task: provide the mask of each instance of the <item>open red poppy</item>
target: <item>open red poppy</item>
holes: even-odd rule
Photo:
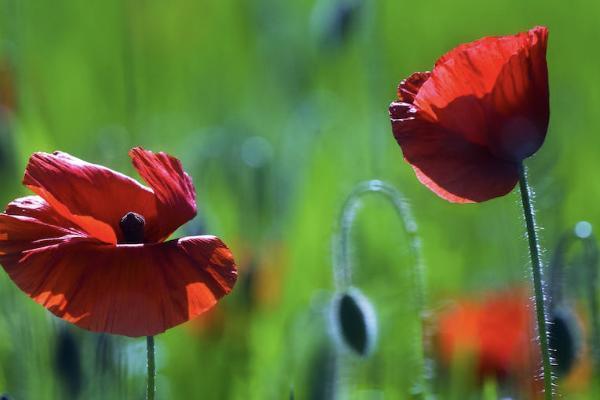
[[[480,202],[504,195],[511,191],[518,181],[521,161],[536,152],[544,141],[549,121],[549,96],[546,57],[547,31],[546,27],[538,27],[512,36],[487,37],[474,42],[461,45],[441,57],[430,72],[415,73],[400,83],[397,100],[391,103],[389,110],[394,136],[402,149],[405,160],[413,167],[420,182],[439,196],[449,201],[461,203]]]
[[[164,153],[156,153],[135,147],[129,153],[135,168],[150,187],[143,186],[133,179],[104,167],[89,163],[62,152],[33,154],[27,166],[23,183],[37,195],[15,199],[0,216],[0,262],[13,281],[26,293],[57,316],[88,330],[133,336],[154,335],[197,316],[215,305],[218,299],[230,292],[237,278],[236,266],[230,251],[222,241],[213,236],[196,236],[164,241],[180,226],[196,215],[195,191],[190,177],[185,173],[179,160]]]

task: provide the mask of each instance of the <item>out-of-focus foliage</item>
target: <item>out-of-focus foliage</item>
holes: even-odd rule
[[[410,259],[397,215],[382,199],[366,198],[353,232],[355,283],[373,303],[379,320],[377,347],[369,358],[338,357],[328,338],[327,308],[332,297],[331,244],[343,200],[358,182],[378,177],[398,187],[411,201],[422,239],[426,264],[427,306],[432,313],[455,296],[521,284],[529,277],[527,251],[516,194],[478,205],[457,206],[444,202],[419,184],[392,137],[386,110],[399,81],[414,71],[429,69],[437,57],[456,45],[487,35],[514,33],[542,23],[550,29],[548,56],[551,92],[551,124],[546,144],[528,164],[537,199],[543,244],[551,249],[563,231],[582,219],[600,225],[598,162],[600,119],[600,55],[597,51],[600,5],[589,2],[495,0],[491,1],[307,0],[102,1],[98,2],[0,0],[0,199],[4,203],[27,192],[19,183],[27,159],[31,152],[60,150],[132,174],[126,151],[137,144],[179,156],[195,180],[200,214],[181,231],[218,234],[230,245],[240,264],[240,279],[235,291],[207,315],[157,337],[158,398],[281,399],[331,398],[336,382],[351,399],[406,398],[416,378],[413,357],[421,339],[412,336],[415,318],[411,305]],[[142,398],[144,389],[145,340],[96,335],[68,327],[31,301],[0,274],[0,390],[17,399],[52,399],[67,394],[80,398]],[[595,381],[580,388],[581,398],[594,398]],[[486,398],[494,398],[494,382],[481,389]]]

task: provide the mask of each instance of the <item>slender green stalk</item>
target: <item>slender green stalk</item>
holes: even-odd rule
[[[147,393],[146,400],[155,400],[155,357],[154,336],[147,336]]]
[[[533,281],[535,301],[535,307],[540,348],[542,359],[542,366],[544,385],[544,395],[546,400],[551,400],[553,397],[553,382],[548,341],[547,323],[545,305],[542,270],[542,264],[540,254],[540,247],[538,238],[532,199],[532,194],[529,186],[525,167],[521,163],[519,184],[524,215],[526,224],[531,260],[531,266]]]

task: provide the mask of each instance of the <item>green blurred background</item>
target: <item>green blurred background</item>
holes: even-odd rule
[[[356,184],[367,179],[382,179],[397,187],[411,202],[422,240],[426,266],[427,308],[432,313],[457,296],[522,285],[528,278],[528,258],[517,193],[479,205],[452,205],[440,199],[418,183],[393,138],[386,110],[399,81],[414,71],[428,70],[439,56],[456,45],[488,35],[517,33],[543,23],[550,31],[548,54],[551,95],[551,123],[545,146],[527,163],[535,190],[544,246],[551,251],[561,234],[582,219],[595,224],[600,217],[599,145],[600,72],[599,32],[600,6],[588,1],[473,1],[429,2],[390,0],[294,0],[108,1],[96,2],[0,0],[0,80],[3,96],[0,147],[0,199],[5,203],[28,192],[19,183],[31,152],[60,150],[132,175],[127,149],[138,145],[176,155],[193,177],[198,194],[199,215],[178,234],[215,233],[230,245],[241,267],[237,289],[207,315],[157,337],[159,399],[264,399],[315,399],[331,379],[338,379],[348,397],[359,399],[407,399],[419,372],[412,363],[418,347],[407,241],[394,210],[376,196],[366,197],[353,231],[354,283],[371,299],[378,313],[380,334],[376,351],[369,359],[345,358],[347,380],[330,376],[335,351],[328,340],[326,308],[333,293],[331,246],[343,202]],[[66,325],[26,298],[2,273],[0,297],[0,389],[16,399],[92,398],[139,399],[144,397],[145,340],[95,335]],[[439,398],[461,398],[459,394],[441,391]],[[595,398],[590,391],[569,398]]]

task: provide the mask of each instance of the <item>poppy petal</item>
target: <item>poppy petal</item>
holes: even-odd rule
[[[42,198],[36,195],[32,195],[16,199],[7,205],[6,214],[28,217],[35,219],[46,224],[71,230],[79,233],[83,233],[78,227],[61,215],[54,209]]]
[[[110,245],[85,236],[66,235],[56,228],[30,218],[3,214],[0,218],[0,262],[13,281],[32,298],[59,317],[87,330],[132,336],[145,336],[154,335],[197,316],[215,305],[218,299],[230,292],[237,278],[236,267],[230,251],[218,238],[211,236],[188,237],[161,243],[140,245]]]
[[[421,87],[427,80],[431,76],[431,72],[416,72],[401,82],[398,88],[398,99],[403,102],[412,104]]]
[[[144,180],[152,189],[156,195],[159,227],[158,240],[164,240],[178,228],[196,215],[196,202],[194,185],[190,177],[183,169],[181,162],[177,159],[163,152],[155,153],[144,149],[139,146],[131,150],[129,154],[135,167]]]
[[[119,221],[128,212],[135,212],[145,217],[148,222],[156,219],[156,201],[152,191],[127,176],[99,165],[89,163],[62,152],[46,153],[39,152],[32,155],[27,166],[23,182],[30,189],[41,197],[60,215],[85,231],[91,236],[106,243],[117,243],[122,237],[119,227]]]
[[[547,130],[549,116],[546,56],[547,28],[539,27],[513,36],[489,37],[455,48],[438,60],[429,78],[423,83],[414,99],[414,105],[447,130],[463,137],[469,141],[486,147],[497,156],[519,162],[536,152],[542,144]]]
[[[439,196],[451,202],[460,203],[478,202],[505,195],[513,189],[519,179],[518,168],[516,164],[494,157],[485,147],[472,143],[445,130],[415,110],[409,103],[392,103],[390,111],[395,139],[400,145],[405,159],[413,168],[419,181]]]

